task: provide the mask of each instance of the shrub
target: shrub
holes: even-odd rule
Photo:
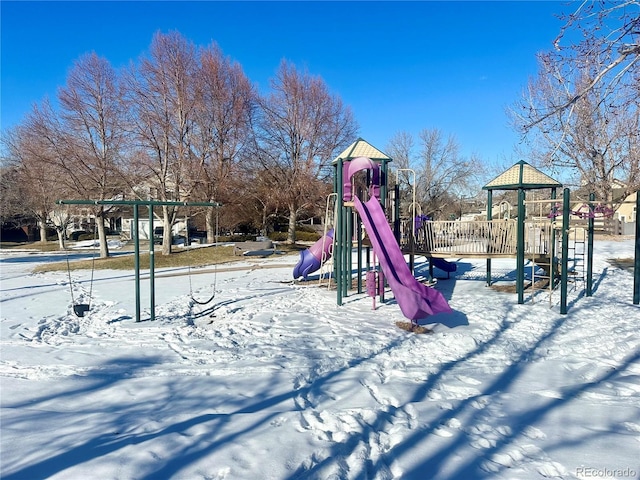
[[[287,232],[272,232],[267,236],[273,241],[286,241],[288,237],[288,236]]]
[[[296,231],[296,239],[299,241],[314,241],[314,242],[320,239],[321,235],[314,231],[309,232],[305,231]]]
[[[318,231],[309,225],[298,225],[296,228],[296,232],[297,234],[301,232],[308,233],[315,233]]]
[[[314,242],[321,238],[321,235],[316,232],[309,232],[296,230],[296,240],[298,241],[309,242],[313,241]],[[288,234],[285,232],[271,232],[268,237],[273,241],[277,241],[282,242],[288,240]]]

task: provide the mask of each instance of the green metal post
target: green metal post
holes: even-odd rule
[[[140,257],[139,224],[139,204],[133,204],[134,228],[134,234],[135,238],[134,245],[134,263],[135,285],[136,322],[141,322],[141,311],[140,288]]]
[[[344,295],[347,296],[348,292],[351,288],[353,259],[353,244],[352,240],[353,238],[354,216],[352,207],[348,207],[346,213],[347,222],[346,225],[346,247],[345,251],[346,255],[345,262],[345,272]]]
[[[335,191],[337,194],[337,210],[336,227],[334,231],[335,244],[334,261],[334,275],[336,284],[337,298],[337,305],[342,306],[342,297],[343,263],[343,251],[344,247],[343,238],[344,234],[343,221],[344,216],[343,181],[343,162],[342,158],[338,158],[336,169],[336,176]]]
[[[517,266],[517,275],[516,286],[518,297],[518,304],[524,304],[524,277],[525,271],[524,267],[525,251],[525,242],[524,240],[525,232],[524,228],[525,224],[525,192],[523,188],[518,188],[518,212],[517,235],[517,250],[516,254]]]
[[[593,291],[593,280],[592,276],[593,272],[593,253],[594,233],[595,219],[591,214],[588,219],[587,242],[587,269],[586,276],[587,274],[586,283],[586,296],[591,298]],[[591,193],[589,197],[589,212],[593,212],[593,203],[595,200],[595,194]]]
[[[492,220],[492,190],[488,190],[487,205],[487,220],[490,221]],[[491,277],[492,274],[491,269],[491,258],[487,258],[486,262],[486,266],[487,286],[490,286],[492,282]],[[432,275],[432,271],[431,262],[430,263],[430,275]],[[489,238],[489,245],[491,243]]]
[[[634,285],[633,304],[636,305],[640,304],[640,191],[636,191],[636,198],[635,227],[635,249],[634,272]]]
[[[380,179],[380,198],[384,207],[385,201],[387,197],[388,189],[387,178],[388,180],[388,162],[383,160],[381,163],[381,173],[379,177]]]
[[[560,314],[567,314],[567,294],[568,272],[568,251],[569,229],[570,203],[570,190],[566,187],[563,192],[563,208],[562,231],[562,243],[561,266],[561,293]]]
[[[550,270],[549,275],[550,289],[553,290],[555,286],[556,276],[556,253],[556,235],[555,228],[553,228],[553,224],[556,220],[555,213],[555,204],[551,204],[551,211],[555,214],[549,219],[552,225],[551,232],[549,258]],[[554,200],[557,198],[557,191],[554,186],[551,190],[551,199]],[[551,293],[550,295],[550,302],[551,300]]]
[[[150,286],[150,320],[153,321],[155,320],[155,277],[154,273],[155,267],[154,246],[153,230],[154,232],[153,219],[153,207],[150,203],[148,206],[149,216],[149,264]]]
[[[363,248],[362,241],[362,224],[361,220],[359,216],[357,216],[356,221],[357,248],[357,262],[358,266],[357,271],[357,288],[358,294],[363,294],[362,271],[362,265],[363,261],[362,248]]]
[[[400,243],[401,237],[401,231],[400,210],[399,197],[400,199],[399,185],[400,184],[396,183],[393,190],[394,196],[393,207],[394,229],[394,235],[399,244]]]

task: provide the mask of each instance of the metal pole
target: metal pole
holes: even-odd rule
[[[411,219],[412,223],[412,237],[410,241],[409,269],[414,274],[415,254],[416,221],[416,173],[413,169],[405,168],[396,169],[396,185],[399,185],[399,174],[402,170],[412,174],[412,203],[411,207],[412,217]],[[399,197],[395,200],[399,203]],[[399,188],[397,191],[399,196]],[[397,239],[399,243],[399,236]]]
[[[593,280],[592,276],[593,270],[593,254],[594,232],[595,219],[594,219],[593,215],[589,215],[587,236],[587,261],[586,296],[591,298],[593,289]],[[595,200],[595,194],[591,193],[589,197],[589,212],[593,212],[593,203]]]
[[[525,192],[523,188],[518,188],[518,212],[517,235],[517,250],[516,254],[517,264],[517,277],[516,286],[518,297],[518,304],[524,304],[524,263],[525,251],[524,253],[525,243],[524,239],[525,231],[524,227],[525,225],[525,208],[524,204],[525,200]]]
[[[361,220],[358,215],[355,220],[355,224],[357,239],[357,290],[358,294],[363,293],[362,272],[362,259],[363,261],[362,252],[363,245],[362,242],[362,224]]]
[[[139,204],[133,204],[134,228],[134,264],[135,286],[136,321],[137,322],[141,322],[141,312],[140,289],[140,253],[139,230]]]
[[[154,253],[154,249],[155,245],[153,231],[154,233],[153,220],[153,208],[152,204],[148,204],[149,218],[149,259],[150,291],[150,320],[153,321],[155,320],[155,287],[154,266],[155,262]]]
[[[492,220],[492,190],[488,190],[487,205],[487,220],[490,221]],[[487,286],[491,286],[492,281],[491,278],[491,258],[487,258],[486,263],[486,277]],[[489,245],[491,244],[491,240],[489,237]],[[432,271],[430,266],[430,275]]]
[[[219,234],[219,207],[216,207],[216,216],[215,235],[215,242],[216,246],[218,244]]]
[[[334,275],[336,283],[337,299],[337,305],[342,306],[342,272],[343,268],[342,264],[343,242],[344,231],[343,222],[344,215],[343,182],[343,162],[342,158],[338,158],[335,177],[336,181],[335,190],[337,194],[337,218],[335,224],[334,236],[335,240],[334,265]]]
[[[64,205],[126,205],[131,206],[136,205],[149,206],[147,205],[158,206],[192,206],[211,207],[222,206],[222,204],[215,202],[190,202],[168,201],[142,200],[118,201],[120,200],[58,200],[55,204]]]
[[[636,225],[635,232],[635,249],[634,272],[634,285],[633,304],[636,305],[640,304],[640,191],[636,191],[636,201],[635,224]]]
[[[561,283],[561,295],[560,314],[567,314],[567,293],[568,271],[568,251],[569,229],[570,203],[570,190],[566,187],[563,192],[563,207],[562,236]]]
[[[399,244],[401,240],[401,225],[400,221],[399,190],[399,185],[396,183],[394,186],[393,194],[394,196],[393,206],[394,228],[394,236]]]
[[[550,304],[552,301],[552,293],[555,287],[556,277],[556,268],[557,262],[556,258],[557,254],[556,247],[556,234],[555,225],[556,217],[555,215],[556,211],[552,203],[552,210],[553,214],[550,219],[551,226],[550,235],[549,261],[550,265],[549,282],[550,282],[549,287],[550,291],[549,296]],[[557,190],[555,186],[551,190],[551,199],[555,200],[557,196]]]
[[[354,221],[355,216],[351,207],[347,207],[346,214],[346,243],[347,247],[345,250],[345,277],[343,294],[347,297],[348,292],[351,288],[352,280],[353,252],[353,247]]]

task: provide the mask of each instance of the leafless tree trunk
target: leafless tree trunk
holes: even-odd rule
[[[330,174],[327,168],[335,153],[349,144],[355,137],[357,126],[349,108],[344,107],[340,99],[330,94],[325,83],[321,78],[298,72],[293,65],[283,61],[271,83],[271,94],[259,100],[261,117],[260,128],[260,148],[258,158],[262,167],[261,173],[278,189],[282,204],[289,210],[289,223],[288,242],[295,242],[296,221],[300,212],[317,207],[322,201],[326,183],[322,181]]]
[[[71,221],[71,217],[68,212],[66,208],[62,207],[58,207],[49,212],[48,218],[50,222],[55,228],[58,239],[59,246],[60,250],[64,250],[66,248],[65,243],[65,233]]]
[[[194,80],[196,69],[195,47],[177,32],[166,34],[157,33],[153,38],[148,56],[141,58],[138,68],[128,75],[128,98],[134,124],[133,129],[140,150],[139,155],[148,170],[146,196],[163,201],[183,201],[189,197],[189,169],[191,165],[192,116],[195,108]],[[171,254],[172,228],[178,216],[178,208],[173,206],[162,206],[163,229],[162,255]]]

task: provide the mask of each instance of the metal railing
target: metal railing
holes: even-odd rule
[[[517,220],[456,221],[425,221],[416,232],[413,249],[414,253],[421,253],[429,256],[446,257],[515,257],[517,246]],[[545,254],[550,251],[551,233],[553,226],[550,222],[525,222],[525,253],[530,254]],[[403,222],[401,245],[404,249],[411,249],[411,245],[413,225],[411,221]]]

